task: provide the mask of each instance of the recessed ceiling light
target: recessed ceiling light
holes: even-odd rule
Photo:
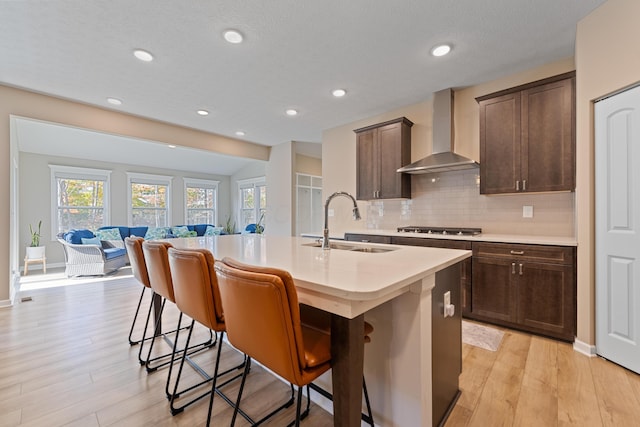
[[[121,105],[122,103],[123,102],[119,99],[110,97],[108,99],[107,97],[107,102],[113,105]]]
[[[225,31],[224,30],[223,36],[227,42],[235,44],[240,44],[243,40],[243,36],[238,30],[230,29]]]
[[[206,110],[200,109],[202,110],[198,110],[197,113],[198,114],[202,116],[206,116],[210,113]]]
[[[154,59],[153,55],[149,52],[141,49],[138,49],[134,50],[134,56],[140,60],[146,62],[150,62]]]
[[[447,54],[451,51],[451,46],[447,44],[443,44],[435,47],[431,50],[431,54],[434,56],[438,57],[443,56]]]
[[[298,111],[294,109],[287,109],[286,112],[287,115],[292,116],[296,116],[298,113]]]
[[[346,90],[342,89],[336,89],[332,91],[332,93],[334,97],[342,97],[346,94]]]
[[[176,148],[176,145],[174,145],[171,144],[167,146],[169,147],[167,148],[174,149]]]
[[[237,131],[234,133],[238,136],[245,136],[245,132],[243,131]]]

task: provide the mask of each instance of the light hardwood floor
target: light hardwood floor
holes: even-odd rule
[[[141,287],[129,276],[90,283],[36,290],[22,290],[20,297],[32,297],[31,301],[17,303],[13,308],[0,309],[0,426],[201,426],[205,423],[208,400],[204,399],[172,418],[164,392],[165,368],[148,375],[137,361],[138,346],[128,346],[127,336]],[[492,352],[467,345],[463,345],[463,373],[460,379],[462,395],[445,426],[546,426],[567,425],[590,426],[640,426],[640,376],[599,358],[588,358],[573,351],[569,344],[506,330],[499,351]],[[245,394],[243,409],[252,415],[264,413],[277,402],[285,400],[290,388],[254,364]],[[332,416],[312,403],[311,415],[302,424],[309,427],[332,426]],[[220,399],[215,400],[213,425],[229,425],[232,409]],[[194,357],[207,372],[212,372],[215,349]],[[224,345],[223,366],[232,366],[241,359],[241,355]],[[294,414],[292,407],[267,425],[285,426]],[[231,398],[237,394],[237,381],[224,388]],[[195,381],[199,377],[188,369],[185,381]],[[177,318],[176,309],[169,309],[169,317]],[[244,419],[239,419],[237,426],[248,426]]]

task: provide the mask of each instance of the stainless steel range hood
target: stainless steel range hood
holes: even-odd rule
[[[434,93],[433,110],[433,154],[403,167],[397,170],[397,172],[413,174],[422,174],[478,168],[479,164],[476,161],[457,154],[453,152],[454,137],[453,116],[453,95],[451,89],[447,89]]]

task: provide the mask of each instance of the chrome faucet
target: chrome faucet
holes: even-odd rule
[[[330,249],[329,240],[328,217],[328,209],[330,201],[337,196],[342,196],[347,197],[351,199],[353,203],[353,220],[360,220],[361,218],[358,206],[354,197],[348,193],[343,191],[339,191],[334,193],[328,197],[325,203],[324,210],[324,224],[323,235],[322,248],[327,250]]]

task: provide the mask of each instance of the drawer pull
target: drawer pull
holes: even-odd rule
[[[509,252],[513,255],[524,255],[524,251],[518,251],[512,250]]]

